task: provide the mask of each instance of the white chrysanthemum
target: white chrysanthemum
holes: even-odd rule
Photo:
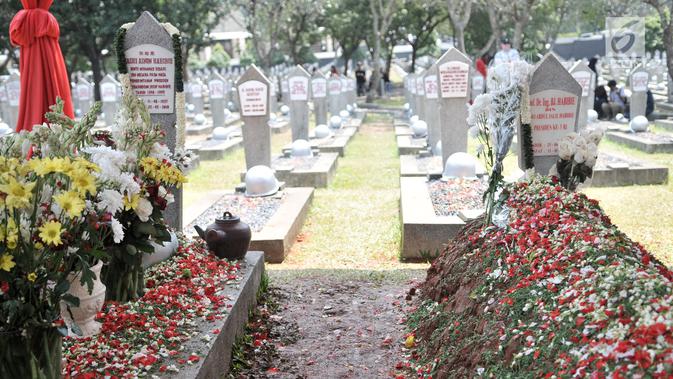
[[[591,168],[592,168],[596,165],[597,159],[597,157],[590,155],[588,155],[584,163],[587,166]]]
[[[472,105],[468,106],[468,112],[467,125],[473,125],[477,124],[480,116],[484,115],[488,116],[491,111],[492,107],[492,95],[488,94],[480,94],[473,101]]]
[[[584,163],[587,157],[587,153],[586,150],[582,149],[578,149],[575,153],[574,155],[574,159],[576,163]]]
[[[119,192],[111,189],[107,189],[102,191],[98,195],[98,201],[96,205],[99,210],[115,214],[124,207],[123,199],[123,195]]]
[[[587,142],[585,138],[581,136],[576,136],[574,140],[575,148],[576,146],[577,150],[586,150],[587,146]]]
[[[139,193],[141,188],[139,184],[134,180],[134,175],[127,172],[125,172],[118,176],[116,182],[119,184],[120,192],[124,194],[129,197]]]
[[[121,170],[127,159],[126,154],[122,151],[115,150],[107,146],[93,146],[83,149],[84,152],[90,155],[90,160],[101,168],[99,175],[103,180],[113,180],[120,175]]]
[[[150,156],[156,158],[160,160],[170,160],[171,158],[171,154],[170,150],[167,145],[159,143],[155,143],[152,147],[150,154]]]
[[[145,222],[149,220],[150,215],[152,214],[153,208],[151,204],[148,200],[144,198],[140,198],[138,204],[138,206],[135,211],[141,221]]]
[[[522,85],[528,82],[528,76],[531,70],[532,66],[526,62],[522,60],[518,61],[512,62],[510,67],[511,73],[511,79],[512,83],[517,83],[515,84]]]
[[[124,233],[123,226],[117,219],[113,218],[112,218],[110,222],[111,229],[113,233],[113,241],[116,243],[120,243],[124,238]]]

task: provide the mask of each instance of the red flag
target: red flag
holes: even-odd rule
[[[21,90],[19,114],[16,131],[29,130],[36,124],[41,124],[45,121],[44,114],[49,111],[49,106],[55,104],[57,96],[64,100],[64,113],[70,117],[74,117],[68,76],[58,39],[60,34],[59,24],[49,10],[53,0],[21,0],[24,8],[16,14],[10,24],[10,41],[16,46],[20,46],[20,58]]]

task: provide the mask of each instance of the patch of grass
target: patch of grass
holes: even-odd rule
[[[339,159],[337,175],[329,188],[316,190],[312,206],[299,238],[282,264],[269,266],[269,270],[302,269],[344,269],[380,270],[396,268],[420,268],[428,265],[399,263],[400,233],[399,206],[399,160],[392,127],[372,125],[368,122],[391,122],[390,118],[370,114],[349,146],[345,157]]]
[[[673,181],[670,176],[673,171],[673,154],[648,154],[604,139],[601,143],[601,150],[626,155],[641,160],[669,167],[669,184],[661,185],[594,188],[588,188],[583,191],[591,198],[597,199],[602,207],[616,225],[632,239],[641,243],[653,254],[669,267],[673,266],[673,239],[670,238],[673,230]]]
[[[222,159],[215,161],[202,161],[197,169],[191,172],[188,176],[188,182],[184,186],[183,199],[185,208],[199,201],[204,193],[214,191],[230,191],[241,182],[240,177],[240,173],[245,170],[245,157],[243,147],[227,153]],[[272,155],[277,155],[281,153],[282,147],[291,142],[291,131],[289,130],[280,134],[272,134]]]
[[[404,105],[405,101],[405,98],[401,96],[396,96],[394,97],[384,98],[380,98],[374,99],[373,103],[378,105],[390,107],[400,107],[400,108]]]

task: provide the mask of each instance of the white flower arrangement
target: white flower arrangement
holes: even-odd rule
[[[509,151],[520,114],[522,94],[527,87],[531,66],[527,63],[522,61],[510,64],[503,64],[496,66],[489,71],[488,80],[488,93],[479,95],[474,100],[472,105],[468,109],[467,123],[470,127],[470,136],[476,136],[480,143],[477,156],[484,159],[486,168],[490,171],[489,186],[485,196],[487,213],[486,222],[490,224],[492,220],[496,194],[503,181],[502,168],[502,163]]]
[[[601,140],[603,136],[603,131],[599,129],[587,129],[578,134],[576,133],[569,134],[559,141],[558,146],[559,161],[550,169],[550,174],[558,176],[563,186],[570,190],[575,190],[579,184],[584,182],[591,177],[598,158],[598,144]]]

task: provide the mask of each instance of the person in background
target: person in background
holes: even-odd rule
[[[598,61],[598,57],[593,57],[589,60],[588,67],[593,71],[594,79],[595,81],[594,86],[597,86],[598,80],[598,75],[596,65]]]
[[[646,112],[646,116],[650,121],[654,121],[653,113],[654,111],[655,103],[652,92],[648,88],[647,91]]]
[[[391,91],[391,85],[388,73],[385,69],[382,69],[381,72],[381,76],[384,83],[384,89],[386,93],[383,95],[387,96]]]
[[[357,68],[355,72],[356,81],[357,83],[357,92],[358,96],[363,96],[365,93],[366,82],[367,82],[366,76],[366,72],[363,67],[362,63],[358,63]]]
[[[498,65],[502,63],[508,63],[515,62],[520,60],[520,55],[516,49],[511,48],[511,40],[507,37],[502,37],[500,43],[500,49],[495,55],[494,60],[494,64]]]
[[[476,60],[476,69],[486,80],[487,76],[487,67],[491,60],[491,57],[489,53],[485,53],[480,57]]]
[[[337,70],[336,66],[332,65],[330,69],[330,76],[334,77],[338,77],[339,75],[338,68]]]
[[[619,88],[615,80],[610,80],[608,83],[609,90],[608,97],[608,101],[602,104],[602,109],[605,116],[608,120],[614,119],[618,113],[624,113],[626,109],[627,98],[623,88]]]
[[[604,85],[596,86],[595,92],[594,105],[594,110],[597,112],[599,119],[604,119],[607,117],[603,111],[603,104],[608,102],[608,97],[607,92]]]

